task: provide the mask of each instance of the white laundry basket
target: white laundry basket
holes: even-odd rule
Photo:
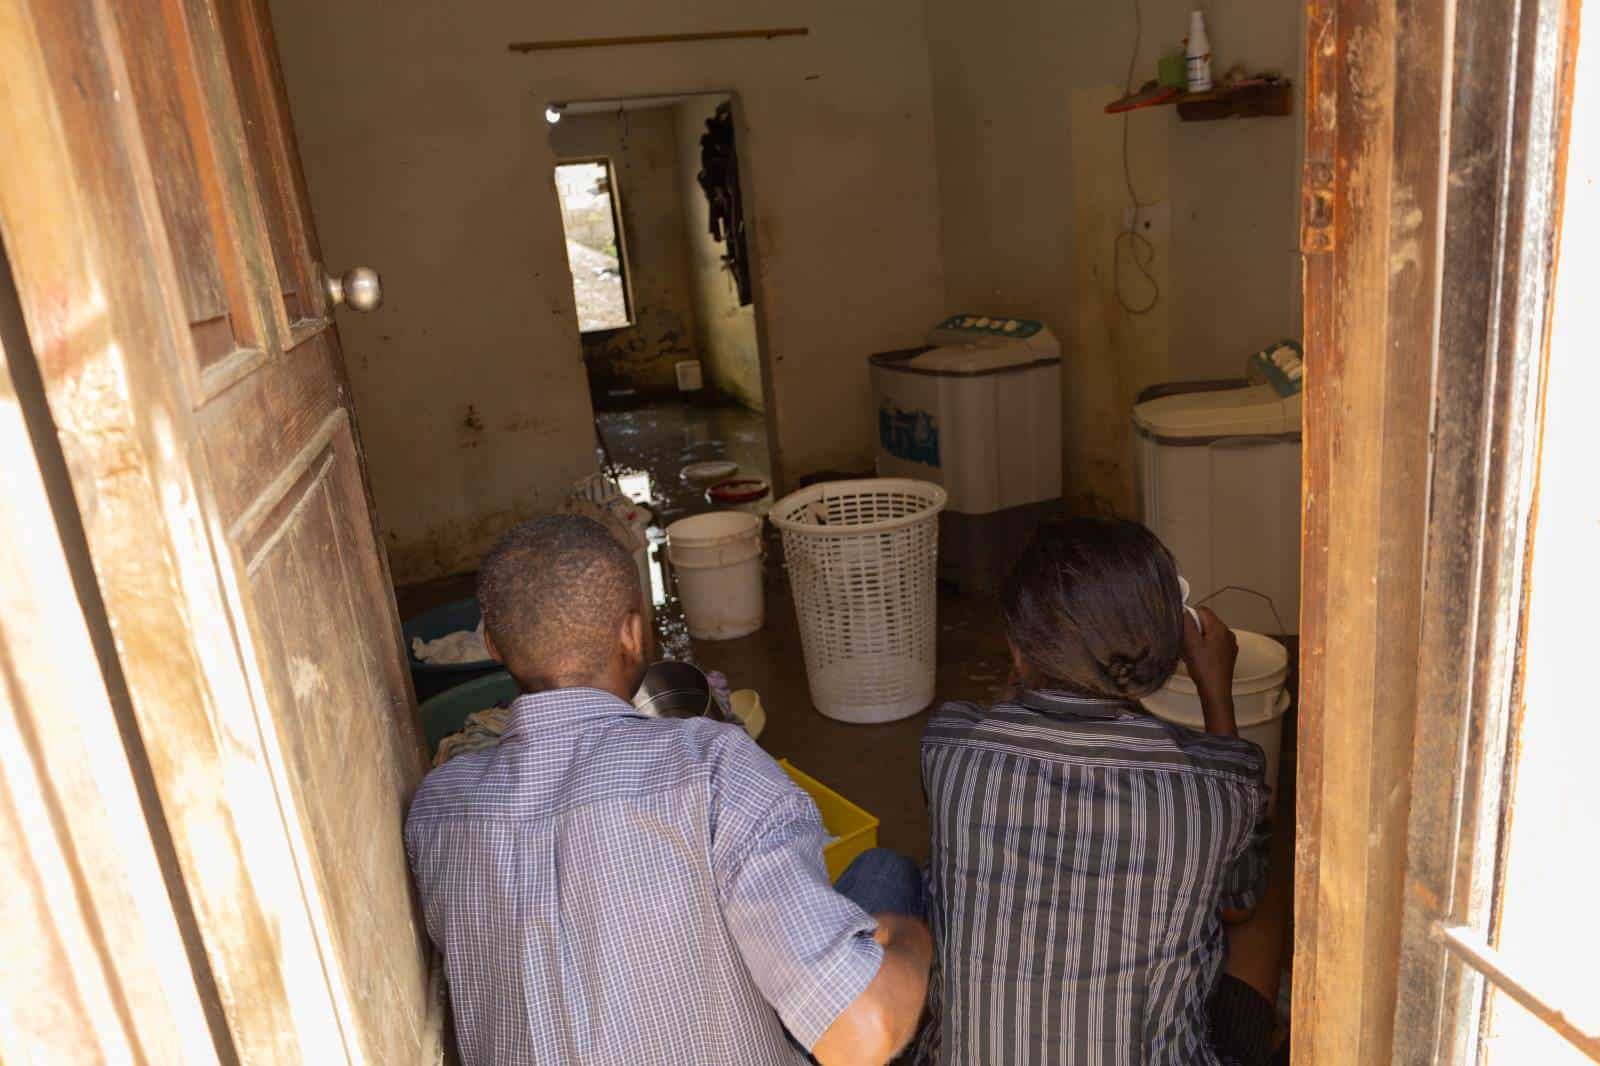
[[[820,483],[792,494],[775,504],[769,516],[782,533],[813,703],[826,716],[854,723],[887,722],[915,714],[933,701],[935,676],[938,513],[946,506],[946,492],[937,485],[909,479],[869,479]]]

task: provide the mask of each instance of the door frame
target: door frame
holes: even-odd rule
[[[1534,472],[1579,0],[1311,0],[1307,21],[1306,160],[1302,183],[1306,376],[1302,621],[1293,1024],[1295,1062],[1455,1062],[1475,1035],[1475,981],[1445,944],[1444,931],[1482,907],[1485,855],[1467,831],[1494,798],[1514,699],[1526,548],[1536,493]]]
[[[730,105],[734,124],[735,154],[738,162],[740,195],[746,221],[746,248],[751,261],[751,288],[763,407],[761,414],[766,432],[769,472],[775,499],[792,487],[784,459],[776,419],[777,406],[774,361],[768,335],[767,308],[769,303],[765,288],[765,273],[759,268],[762,261],[760,215],[747,145],[749,137],[745,107],[738,89],[696,89],[690,90],[644,92],[622,96],[577,95],[561,99],[561,106],[601,104],[624,104],[655,99],[677,101],[676,107],[688,100],[724,98]],[[567,162],[582,161],[580,157],[569,159],[557,156],[552,149],[552,157],[557,165]]]

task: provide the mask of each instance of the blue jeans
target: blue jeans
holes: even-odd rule
[[[925,918],[924,894],[921,870],[910,858],[889,849],[874,848],[861,853],[843,872],[835,885],[837,891],[854,902],[869,914],[892,913],[910,916],[920,920]]]

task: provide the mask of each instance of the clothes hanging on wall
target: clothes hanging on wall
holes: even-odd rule
[[[707,132],[701,137],[701,165],[698,181],[709,203],[709,230],[713,239],[727,246],[721,261],[734,278],[740,306],[752,303],[748,255],[738,173],[731,104],[725,102],[718,106],[713,116],[706,121]]]

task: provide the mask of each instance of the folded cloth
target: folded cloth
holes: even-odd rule
[[[464,664],[490,661],[483,634],[483,624],[481,620],[475,630],[459,630],[429,641],[414,636],[412,640],[412,654],[418,661],[432,665]]]
[[[476,712],[469,716],[461,730],[444,738],[441,742],[434,760],[434,766],[441,765],[456,755],[493,746],[498,742],[509,721],[511,712],[509,707],[498,706]]]

